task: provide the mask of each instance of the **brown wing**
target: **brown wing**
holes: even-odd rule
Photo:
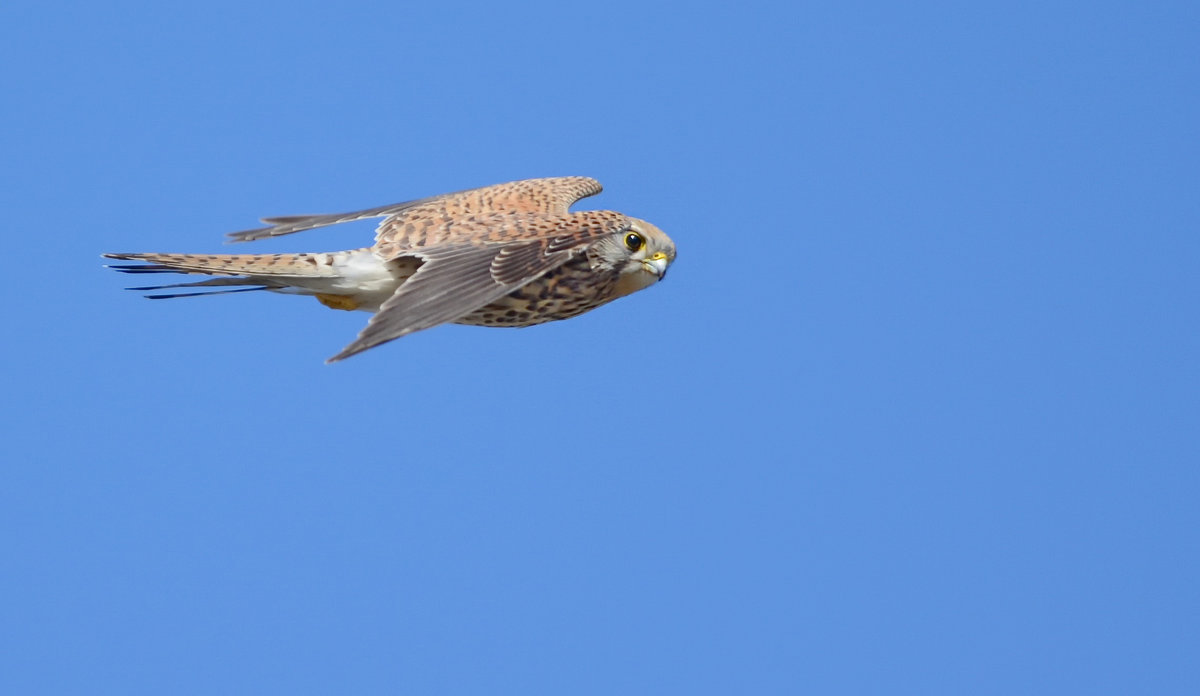
[[[355,341],[329,360],[334,362],[405,335],[460,318],[520,288],[584,251],[591,242],[604,235],[621,232],[630,226],[629,218],[604,210],[559,215],[532,214],[473,217],[452,223],[456,227],[474,227],[473,231],[460,229],[458,234],[475,241],[442,242],[401,254],[422,259],[422,265],[381,307]],[[538,230],[540,234],[528,237],[529,230]]]
[[[555,177],[524,180],[450,193],[412,201],[347,213],[274,217],[262,219],[270,226],[231,233],[227,236],[231,242],[243,242],[284,235],[311,229],[369,218],[386,217],[402,220],[412,215],[427,216],[498,212],[563,214],[578,200],[599,193],[603,188],[596,180],[586,177]],[[383,224],[376,238],[383,234]]]

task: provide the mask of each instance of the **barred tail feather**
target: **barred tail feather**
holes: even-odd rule
[[[122,264],[109,266],[115,270],[127,273],[148,273],[169,272],[232,276],[245,275],[249,276],[314,277],[333,277],[337,274],[332,265],[333,254],[317,253],[255,255],[146,253],[109,253],[102,256],[112,259],[143,262],[139,264]]]
[[[115,264],[108,266],[119,272],[133,274],[181,273],[221,276],[201,281],[132,287],[126,289],[143,292],[181,288],[200,288],[219,287],[228,289],[146,294],[147,299],[169,299],[286,288],[291,280],[301,277],[320,277],[331,271],[327,265],[318,264],[317,255],[293,254],[267,255],[203,255],[147,253],[104,253],[105,258],[146,262],[137,264]]]
[[[266,290],[289,294],[316,296],[323,304],[338,309],[364,309],[372,311],[388,297],[403,278],[397,278],[398,271],[377,257],[369,247],[344,251],[263,255],[219,255],[152,253],[105,253],[104,258],[135,262],[108,265],[115,271],[136,275],[170,273],[213,276],[199,281],[156,284],[127,288],[131,290],[154,292],[145,296],[151,299],[162,299]],[[184,289],[180,292],[155,292],[174,289]]]

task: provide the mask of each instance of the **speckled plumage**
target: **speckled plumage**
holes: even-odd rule
[[[518,181],[345,214],[264,218],[269,226],[230,234],[232,242],[252,241],[370,217],[382,217],[373,246],[338,252],[259,255],[218,255],[149,253],[109,254],[105,257],[142,262],[111,267],[126,273],[174,272],[217,276],[208,280],[131,289],[205,288],[198,292],[155,294],[147,297],[164,298],[259,290],[314,296],[328,307],[376,312],[357,339],[329,361],[339,360],[390,340],[443,323],[517,327],[573,317],[660,280],[676,255],[673,241],[652,224],[612,211],[567,212],[572,203],[601,191],[599,182],[583,176]]]

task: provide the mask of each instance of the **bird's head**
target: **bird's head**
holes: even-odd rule
[[[652,224],[640,219],[630,218],[632,224],[628,229],[605,237],[594,243],[591,249],[595,266],[617,270],[619,274],[615,296],[624,296],[649,286],[664,278],[668,267],[675,260],[676,250],[673,241],[661,230]]]

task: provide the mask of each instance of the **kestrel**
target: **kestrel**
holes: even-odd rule
[[[221,276],[203,281],[131,288],[138,291],[236,286],[232,289],[145,295],[152,300],[259,290],[313,296],[328,308],[374,312],[360,336],[327,362],[334,362],[411,333],[445,323],[517,327],[573,317],[662,280],[676,255],[675,245],[664,232],[648,222],[613,211],[567,212],[572,203],[603,190],[598,181],[583,176],[523,180],[349,213],[263,218],[269,226],[230,234],[231,241],[240,242],[279,236],[360,219],[382,217],[373,246],[337,252],[257,255],[213,255],[161,253],[111,253],[106,257],[145,263],[110,266],[123,273],[179,273]]]

